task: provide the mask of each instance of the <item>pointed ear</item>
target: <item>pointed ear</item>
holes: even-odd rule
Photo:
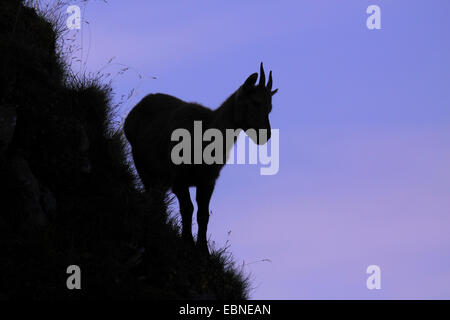
[[[243,88],[248,89],[254,86],[258,77],[258,73],[253,73],[253,74],[249,76],[242,86]]]
[[[276,89],[275,90],[271,92],[271,96],[272,96],[278,92],[278,88]]]

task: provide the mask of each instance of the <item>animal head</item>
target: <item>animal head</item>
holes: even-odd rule
[[[261,145],[266,143],[270,138],[270,129],[269,114],[272,109],[272,97],[279,89],[272,90],[272,71],[270,71],[268,81],[266,86],[263,64],[261,62],[260,69],[260,77],[259,84],[255,85],[259,73],[254,73],[250,75],[241,87],[237,90],[235,97],[234,120],[236,125],[246,131],[250,129],[256,130],[256,136],[252,134],[249,135],[254,142]],[[261,136],[258,134],[261,129],[267,130],[267,137]]]

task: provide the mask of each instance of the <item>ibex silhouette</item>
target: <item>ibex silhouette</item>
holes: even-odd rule
[[[258,76],[257,72],[250,75],[241,87],[235,92],[215,111],[195,103],[188,103],[170,95],[160,94],[150,94],[143,98],[131,111],[125,120],[124,129],[125,134],[132,147],[132,153],[136,168],[147,191],[157,188],[165,194],[170,188],[178,199],[182,221],[182,236],[188,243],[193,243],[192,226],[193,205],[190,198],[189,187],[196,186],[197,216],[198,228],[197,245],[202,252],[208,255],[207,234],[207,226],[209,219],[209,203],[214,189],[215,183],[237,136],[236,134],[231,144],[224,141],[224,159],[221,163],[205,164],[184,164],[175,165],[171,159],[171,153],[174,143],[171,139],[172,131],[181,128],[187,129],[193,135],[194,121],[201,121],[203,131],[211,128],[218,129],[225,136],[226,129],[241,130],[255,129],[254,130],[266,129],[268,134],[265,138],[249,135],[256,144],[265,144],[270,138],[270,124],[268,116],[272,109],[272,97],[278,89],[272,91],[272,72],[270,71],[268,82],[265,86],[265,73],[261,62],[259,84],[255,85]]]

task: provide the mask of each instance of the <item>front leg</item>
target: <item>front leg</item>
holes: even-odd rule
[[[209,205],[210,201],[214,188],[214,183],[208,183],[208,184],[197,185],[196,195],[196,199],[198,208],[197,215],[198,228],[197,245],[203,254],[209,256],[208,246],[207,241],[207,227],[209,219]]]

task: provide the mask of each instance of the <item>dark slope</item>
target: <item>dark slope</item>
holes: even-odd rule
[[[0,4],[0,264],[0,299],[24,297],[37,299],[100,298],[123,298],[162,299],[181,298],[246,299],[247,282],[233,267],[232,262],[225,253],[214,253],[209,262],[203,261],[194,250],[184,246],[180,238],[177,226],[168,218],[167,203],[149,199],[136,185],[135,177],[128,164],[122,134],[112,132],[110,123],[113,112],[111,105],[111,89],[95,80],[77,80],[70,76],[57,50],[57,37],[53,25],[17,0],[2,0]],[[66,268],[74,264],[80,266],[82,274],[82,290],[68,290],[66,286]]]

